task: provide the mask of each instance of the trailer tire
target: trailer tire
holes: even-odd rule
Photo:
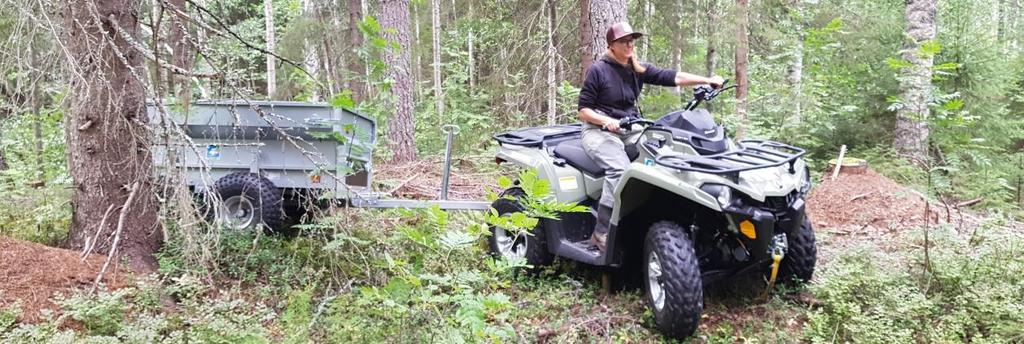
[[[222,223],[229,229],[241,231],[254,231],[261,223],[269,232],[278,232],[282,230],[285,222],[285,215],[283,207],[283,198],[281,190],[266,178],[249,172],[236,172],[218,179],[214,186],[216,191],[221,199],[222,205],[216,213],[218,222]]]
[[[492,225],[490,229],[491,233],[488,242],[491,253],[496,257],[520,257],[525,259],[527,264],[533,266],[532,272],[536,272],[542,267],[550,265],[553,261],[554,256],[548,251],[546,235],[542,221],[537,224],[530,235],[513,236],[502,228]],[[493,202],[491,207],[500,216],[524,211],[525,207],[518,200],[527,195],[523,190],[517,187],[513,187],[503,191],[498,199]]]

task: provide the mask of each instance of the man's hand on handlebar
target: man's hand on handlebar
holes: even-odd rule
[[[709,84],[713,87],[713,88],[718,89],[722,87],[725,82],[725,79],[720,76],[716,75],[709,78],[710,80]]]
[[[610,132],[617,133],[621,131],[620,125],[621,121],[612,119],[608,121],[607,121],[602,125],[602,129]]]

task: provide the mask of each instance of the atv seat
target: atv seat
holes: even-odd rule
[[[604,176],[605,170],[602,168],[587,155],[582,146],[580,138],[576,138],[559,143],[553,150],[555,157],[563,159],[568,164],[595,178],[599,178]],[[625,145],[625,151],[629,160],[633,161],[640,155],[636,145]]]

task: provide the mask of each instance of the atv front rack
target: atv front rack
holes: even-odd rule
[[[740,172],[778,166],[785,164],[789,164],[789,173],[796,173],[794,165],[797,159],[807,154],[804,149],[773,141],[761,140],[742,140],[737,142],[742,148],[717,154],[704,156],[696,155],[667,155],[655,157],[655,164],[683,171],[699,172],[726,176],[738,182]]]

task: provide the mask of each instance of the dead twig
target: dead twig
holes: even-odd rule
[[[874,191],[873,191],[862,194],[858,195],[857,195],[848,200],[851,202],[862,198],[866,197],[874,193]]]
[[[116,250],[119,244],[124,225],[125,220],[127,217],[130,207],[134,200],[142,183],[138,182],[135,182],[127,199],[123,205],[120,212],[118,222],[113,241],[106,260],[95,280],[90,293],[94,293],[112,261],[116,255]]]

